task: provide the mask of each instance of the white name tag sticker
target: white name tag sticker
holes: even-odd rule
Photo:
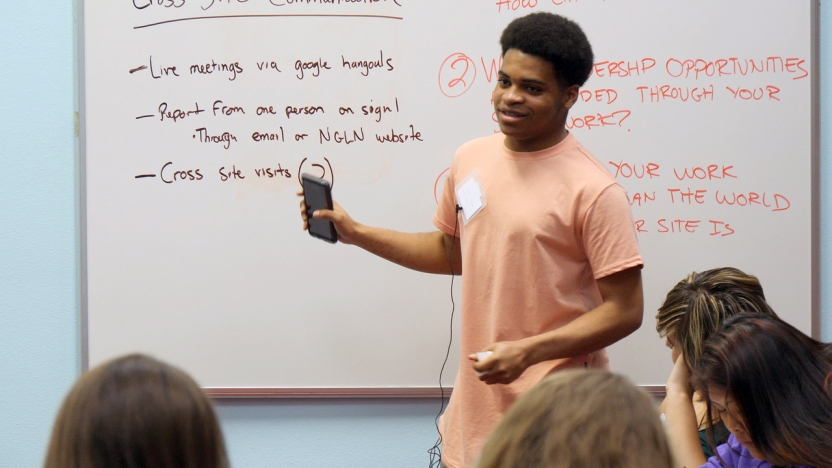
[[[462,210],[464,221],[466,223],[476,215],[485,205],[485,200],[475,172],[457,189],[456,193],[458,202]]]

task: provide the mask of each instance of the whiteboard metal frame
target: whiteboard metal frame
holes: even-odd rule
[[[85,85],[86,73],[85,35],[84,18],[84,0],[75,0],[75,14],[77,67],[76,74],[77,83],[76,102],[78,119],[77,124],[77,168],[78,186],[77,190],[79,219],[78,223],[79,241],[79,288],[80,326],[80,358],[82,372],[89,370],[88,283],[87,243],[86,168],[86,89]]]
[[[450,397],[453,389],[448,387],[441,390],[437,387],[412,387],[408,388],[388,387],[360,387],[358,388],[203,388],[207,395],[216,399],[224,399],[257,398],[264,399],[287,398],[431,398]],[[666,392],[664,386],[640,386],[648,393],[657,397],[664,397]]]
[[[811,165],[812,169],[811,182],[811,245],[812,258],[811,263],[812,290],[811,333],[812,338],[820,340],[821,329],[820,304],[821,297],[820,284],[820,237],[819,233],[821,212],[820,207],[820,99],[819,95],[820,87],[820,11],[820,0],[811,2],[810,15],[810,31],[812,67],[811,82],[811,140]]]

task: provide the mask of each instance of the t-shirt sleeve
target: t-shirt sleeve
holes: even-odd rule
[[[643,261],[638,248],[638,241],[628,199],[624,190],[619,184],[612,184],[603,190],[586,212],[582,236],[587,257],[596,279],[602,278],[629,268],[643,266]]]
[[[450,168],[444,182],[441,196],[439,199],[437,209],[434,216],[433,222],[436,227],[448,235],[454,235],[454,228],[457,222],[456,218],[457,214],[456,209],[454,176],[455,172],[455,165]],[[458,228],[455,236],[460,237]]]

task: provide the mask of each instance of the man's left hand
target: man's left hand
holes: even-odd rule
[[[519,341],[511,341],[509,342],[500,342],[492,344],[482,351],[490,351],[493,353],[482,361],[478,363],[476,354],[472,354],[468,356],[469,360],[474,361],[473,370],[481,374],[478,378],[486,384],[507,384],[512,382],[518,378],[525,370],[529,366],[526,362],[526,350]]]

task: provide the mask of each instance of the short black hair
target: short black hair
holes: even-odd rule
[[[591,46],[585,34],[578,24],[562,16],[546,12],[537,12],[512,20],[503,32],[500,39],[503,56],[509,49],[515,49],[526,54],[535,56],[552,63],[557,81],[564,87],[575,85],[582,86],[590,76],[594,59]]]

